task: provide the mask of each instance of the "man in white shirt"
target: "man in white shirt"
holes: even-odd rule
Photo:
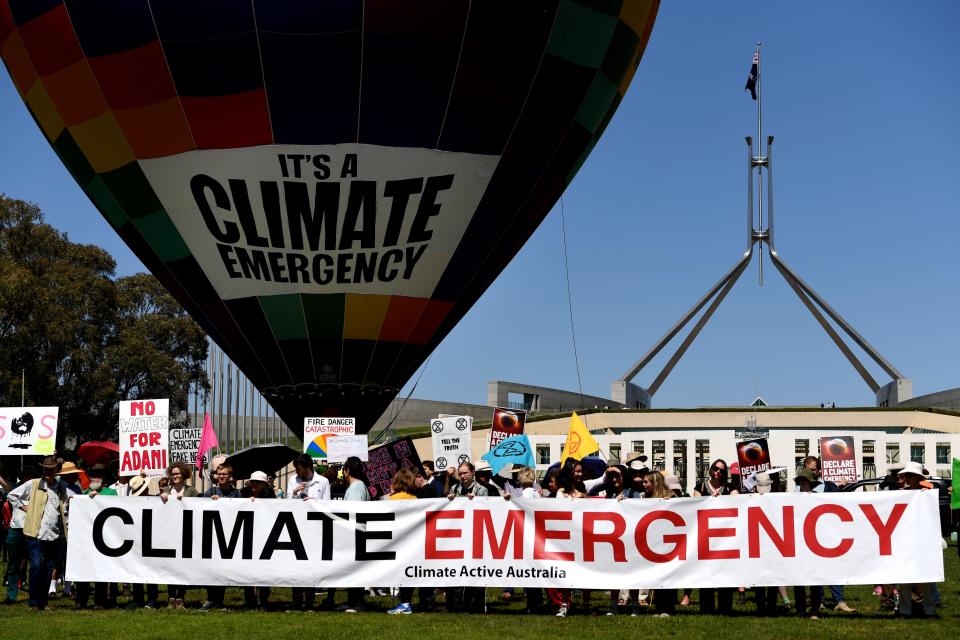
[[[294,462],[296,473],[288,482],[287,495],[288,499],[310,499],[331,500],[330,484],[326,477],[314,472],[313,460],[308,454],[301,454]]]
[[[302,454],[294,462],[296,473],[289,481],[286,495],[288,499],[311,500],[309,499],[331,500],[330,484],[327,478],[315,472],[313,459],[308,454]],[[294,587],[292,591],[292,597],[291,610],[311,610],[314,604],[315,589]]]

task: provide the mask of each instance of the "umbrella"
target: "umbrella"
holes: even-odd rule
[[[230,455],[225,462],[233,468],[233,479],[238,480],[248,479],[253,471],[262,471],[268,474],[277,473],[285,467],[298,456],[300,452],[284,444],[278,443],[270,443],[252,446]]]
[[[85,464],[88,468],[96,464],[101,464],[108,465],[110,461],[119,458],[119,451],[118,444],[110,441],[92,441],[81,444],[77,451],[77,455]]]

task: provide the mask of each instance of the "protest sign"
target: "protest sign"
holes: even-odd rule
[[[402,468],[409,468],[416,471],[422,468],[421,461],[411,438],[405,437],[372,449],[368,451],[368,459],[364,463],[365,472],[369,481],[368,490],[372,498],[376,499],[385,494],[389,494],[392,489],[392,481],[396,471]]]
[[[196,465],[196,460],[200,442],[203,431],[202,427],[190,427],[188,428],[171,428],[169,431],[170,453],[170,463],[177,462],[183,462],[192,466]]]
[[[739,473],[742,478],[746,477],[755,472],[763,471],[771,468],[770,456],[768,442],[765,438],[759,439],[749,440],[737,443],[737,451],[739,466]]]
[[[440,473],[451,466],[455,467],[460,464],[472,461],[472,445],[471,441],[472,423],[472,416],[447,416],[436,418],[431,422],[432,440],[435,469]]]
[[[327,461],[333,463],[340,463],[345,462],[347,458],[355,456],[362,461],[367,461],[368,457],[368,440],[367,435],[337,435],[339,436],[327,439]]]
[[[524,430],[526,415],[526,411],[495,407],[491,427],[490,437],[488,449],[492,450],[503,440],[509,437],[522,434]]]
[[[327,447],[329,438],[341,435],[355,435],[355,418],[331,417],[309,417],[304,419],[304,452],[316,459],[323,459],[328,457]]]
[[[837,484],[846,484],[858,481],[858,474],[856,464],[856,454],[853,436],[837,436],[820,438],[821,474],[823,480],[833,482]]]
[[[169,401],[165,398],[151,400],[121,401],[119,411],[119,424],[120,476],[130,476],[139,475],[142,470],[149,476],[160,476],[165,475],[169,460],[168,454],[169,424]]]
[[[158,498],[104,497],[71,501],[66,576],[69,581],[324,587],[403,586],[499,586],[603,589],[764,586],[783,585],[927,583],[944,580],[937,497],[935,491],[885,491],[849,493],[802,493],[615,501],[611,500],[437,499],[368,502],[184,498],[163,503]]]
[[[55,446],[59,407],[0,407],[0,455],[52,455],[55,451]]]

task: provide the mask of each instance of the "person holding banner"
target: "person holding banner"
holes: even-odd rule
[[[393,478],[392,491],[388,498],[390,500],[403,500],[416,499],[416,476],[410,469],[400,469]],[[408,615],[413,613],[412,602],[414,587],[399,587],[399,597],[400,603],[395,607],[386,612],[391,615]],[[421,586],[421,603],[423,600],[423,589]]]
[[[22,484],[11,491],[8,496],[12,509],[18,509],[26,514],[23,530],[27,545],[27,551],[30,570],[28,605],[38,610],[46,610],[49,595],[47,587],[57,563],[63,555],[67,530],[67,503],[76,493],[72,486],[56,478],[62,465],[54,456],[48,456],[40,463],[42,477]]]
[[[146,584],[138,583],[132,584],[132,601],[126,606],[126,610],[134,610],[142,608],[147,609],[155,609],[159,595],[159,586],[155,583]],[[143,474],[131,477],[129,483],[129,496],[142,497],[149,497],[149,482]]]
[[[235,488],[232,476],[233,471],[232,466],[221,462],[216,468],[214,476],[216,484],[203,493],[202,496],[216,500],[223,498],[241,498],[239,491]],[[207,586],[207,600],[201,607],[200,611],[209,611],[216,609],[223,608],[226,588],[222,586]]]
[[[821,607],[823,596],[823,587],[818,585],[810,585],[810,605],[808,610],[805,585],[794,586],[795,606],[799,617],[808,617],[813,620],[819,619],[818,615]],[[814,492],[820,481],[815,471],[805,467],[797,475],[794,480],[797,486],[797,492]]]
[[[728,481],[728,466],[724,459],[716,459],[709,468],[708,477],[694,488],[693,496],[717,497],[725,495],[738,495],[739,491],[731,487]],[[722,588],[710,589],[700,589],[700,609],[701,613],[728,615],[732,614],[733,604],[733,588]],[[716,593],[716,602],[713,598]]]
[[[260,499],[275,499],[271,484],[266,473],[258,470],[251,473],[247,486],[241,492],[241,496],[254,501]],[[244,598],[246,608],[252,610],[267,608],[271,591],[270,587],[254,586],[244,586]]]
[[[91,498],[101,495],[106,496],[117,496],[116,492],[108,486],[104,486],[106,467],[102,464],[96,464],[86,471],[89,478],[89,486],[83,493]],[[108,605],[108,583],[102,582],[93,583],[93,600],[95,609],[105,609]],[[75,609],[85,609],[90,598],[91,582],[82,581],[76,584],[76,592]]]
[[[343,478],[348,484],[344,497],[344,501],[369,501],[368,480],[364,470],[363,462],[357,456],[350,456],[344,463],[342,468]],[[364,588],[347,588],[347,602],[334,610],[347,613],[355,613],[362,612],[365,606],[364,595]],[[330,588],[327,597],[328,602],[333,602],[335,590]]]
[[[486,604],[485,599],[486,590],[482,587],[455,587],[447,589],[447,607],[452,612],[460,610],[470,613],[485,613]],[[457,472],[459,483],[450,488],[448,497],[451,501],[458,497],[465,497],[471,500],[475,497],[488,497],[489,495],[486,488],[475,481],[475,465],[470,462],[464,462],[458,467]]]
[[[922,609],[922,617],[937,617],[935,583],[910,584],[903,583],[898,585],[899,595],[899,601],[898,606],[894,613],[897,617],[908,618],[915,616],[914,609],[915,604]],[[904,484],[903,490],[926,490],[922,483],[925,479],[923,465],[914,461],[909,461],[898,474],[903,480]]]
[[[328,479],[314,470],[314,459],[307,454],[302,454],[294,460],[295,475],[289,479],[286,495],[287,499],[312,500],[310,499],[327,500],[331,499],[330,483]],[[291,610],[310,610],[314,607],[315,588],[293,587],[292,592]]]

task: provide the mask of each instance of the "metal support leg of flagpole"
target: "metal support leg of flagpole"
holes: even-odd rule
[[[800,299],[838,348],[844,355],[874,393],[879,390],[880,386],[844,342],[840,336],[829,323],[795,280],[792,275],[784,270],[779,260],[773,260],[774,265],[778,270],[791,288]]]
[[[647,390],[648,394],[652,397],[663,383],[684,354],[725,298],[747,266],[750,259],[746,258],[740,262],[739,268],[731,274],[725,285],[715,297],[704,313]]]

